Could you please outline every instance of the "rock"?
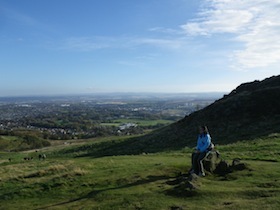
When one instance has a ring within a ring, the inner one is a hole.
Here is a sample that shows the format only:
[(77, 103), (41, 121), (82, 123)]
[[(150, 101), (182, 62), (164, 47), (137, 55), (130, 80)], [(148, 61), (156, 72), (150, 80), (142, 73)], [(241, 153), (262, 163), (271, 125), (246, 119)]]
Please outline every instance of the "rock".
[(197, 186), (193, 183), (189, 181), (187, 181), (185, 185), (185, 187), (189, 189), (190, 190), (198, 189), (197, 188)]
[(217, 166), (214, 172), (215, 173), (220, 175), (224, 175), (230, 172), (231, 171), (229, 165), (227, 161), (223, 160), (221, 160)]
[(193, 173), (189, 175), (187, 179), (187, 181), (191, 181), (189, 182), (195, 181), (200, 177), (194, 173)]
[(247, 165), (244, 163), (239, 163), (239, 164), (232, 166), (231, 167), (232, 170), (238, 170), (239, 171), (247, 169)]
[(234, 171), (238, 171), (248, 169), (248, 168), (247, 164), (243, 163), (242, 163), (240, 158), (237, 158), (233, 159), (232, 163), (230, 166), (228, 162), (224, 160), (220, 160), (220, 153), (216, 150), (212, 150), (203, 161), (204, 169), (209, 172), (221, 175), (225, 175), (226, 174)]
[(237, 171), (244, 170), (248, 168), (246, 164), (241, 162), (241, 159), (237, 158), (235, 158), (234, 160), (233, 158), (232, 165), (230, 167), (232, 171), (236, 171), (237, 169)]
[(209, 172), (212, 173), (214, 172), (218, 163), (220, 154), (217, 150), (213, 150), (209, 152), (209, 153), (203, 161), (204, 169)]
[(240, 163), (241, 159), (239, 158), (235, 158), (234, 160), (233, 158), (232, 165), (233, 166), (234, 166)]
[(170, 210), (183, 210), (183, 208), (179, 206), (172, 206), (171, 205)]

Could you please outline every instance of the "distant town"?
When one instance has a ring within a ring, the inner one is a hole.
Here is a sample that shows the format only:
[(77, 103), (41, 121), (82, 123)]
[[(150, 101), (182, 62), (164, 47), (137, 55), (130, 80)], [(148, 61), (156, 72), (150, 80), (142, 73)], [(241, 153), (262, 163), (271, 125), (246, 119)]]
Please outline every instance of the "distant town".
[(92, 138), (102, 136), (138, 134), (167, 125), (176, 121), (191, 113), (207, 106), (223, 96), (223, 93), (200, 93), (196, 94), (107, 94), (76, 96), (35, 97), (5, 97), (0, 98), (0, 129), (1, 135), (33, 135), (46, 140), (59, 140)]

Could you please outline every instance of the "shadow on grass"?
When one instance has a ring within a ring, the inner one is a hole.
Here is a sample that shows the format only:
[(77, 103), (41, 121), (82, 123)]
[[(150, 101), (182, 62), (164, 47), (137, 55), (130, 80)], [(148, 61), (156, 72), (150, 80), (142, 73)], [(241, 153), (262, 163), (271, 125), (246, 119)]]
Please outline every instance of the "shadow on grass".
[[(188, 142), (184, 139), (180, 139), (177, 133), (174, 129), (170, 130), (167, 126), (166, 128), (160, 129), (144, 136), (132, 137), (128, 139), (122, 140), (115, 140), (104, 142), (94, 143), (90, 145), (85, 145), (78, 147), (74, 147), (68, 150), (60, 151), (60, 153), (69, 154), (76, 154), (76, 157), (91, 157), (95, 158), (107, 156), (132, 155), (136, 155), (150, 153), (156, 153), (160, 152), (176, 150), (181, 149), (188, 145), (194, 145), (197, 141), (192, 139)], [(167, 135), (161, 135), (161, 132), (167, 133)]]
[[(85, 145), (64, 150), (59, 152), (61, 154), (75, 154), (75, 157), (91, 157), (95, 158), (107, 156), (132, 155), (136, 155), (150, 153), (155, 153), (168, 151), (179, 150), (186, 147), (191, 148), (195, 146), (197, 133), (196, 132), (197, 127), (195, 125), (191, 128), (187, 127), (183, 120), (168, 126), (152, 132), (143, 136), (133, 137), (124, 140), (120, 136), (120, 140), (116, 140), (108, 141), (104, 142), (94, 143), (90, 145)], [(249, 141), (253, 140), (257, 138), (272, 138), (274, 137), (268, 137), (268, 135), (276, 131), (266, 128), (266, 131), (258, 132), (249, 131), (249, 130), (244, 133), (243, 134), (239, 128), (238, 132), (233, 131), (234, 135), (226, 136), (221, 136), (224, 134), (217, 134), (220, 128), (215, 128), (211, 134), (212, 137), (215, 144), (224, 145), (237, 142), (239, 140), (245, 139), (245, 140)], [(238, 129), (235, 125), (235, 123), (231, 123), (233, 128)], [(213, 124), (212, 127), (216, 127)]]
[(65, 205), (76, 202), (86, 199), (94, 198), (99, 195), (98, 194), (108, 191), (122, 189), (133, 187), (141, 185), (148, 184), (154, 182), (163, 180), (167, 180), (171, 178), (172, 177), (166, 176), (148, 176), (147, 178), (135, 181), (135, 182), (115, 187), (111, 187), (103, 189), (97, 190), (93, 190), (85, 195), (78, 198), (69, 200), (64, 202), (59, 203), (50, 205), (48, 206), (37, 208), (36, 210), (48, 209), (51, 208)]

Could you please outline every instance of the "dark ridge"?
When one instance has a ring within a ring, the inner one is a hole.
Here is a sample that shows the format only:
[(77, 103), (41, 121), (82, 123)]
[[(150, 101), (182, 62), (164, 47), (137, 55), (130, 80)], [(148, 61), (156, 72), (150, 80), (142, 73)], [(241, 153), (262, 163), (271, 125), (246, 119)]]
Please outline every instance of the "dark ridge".
[[(201, 110), (193, 113), (168, 127), (165, 131), (157, 133), (158, 139), (161, 136), (166, 136), (169, 141), (173, 141), (174, 145), (183, 146), (194, 146), (197, 133), (197, 127), (200, 125), (207, 125), (214, 142), (221, 144), (225, 144), (240, 140), (248, 140), (268, 135), (274, 133), (280, 132), (280, 75), (260, 81), (256, 81), (248, 83), (242, 84), (235, 89), (231, 93), (216, 101), (212, 104)], [(169, 136), (174, 136), (170, 138)]]

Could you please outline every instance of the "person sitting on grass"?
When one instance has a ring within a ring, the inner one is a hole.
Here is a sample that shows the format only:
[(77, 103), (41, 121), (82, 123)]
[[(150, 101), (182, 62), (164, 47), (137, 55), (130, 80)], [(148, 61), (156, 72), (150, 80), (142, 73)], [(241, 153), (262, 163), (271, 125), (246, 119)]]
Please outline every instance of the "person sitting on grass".
[(197, 141), (197, 145), (195, 150), (192, 155), (192, 167), (190, 171), (190, 173), (194, 173), (198, 175), (199, 176), (205, 176), (205, 174), (203, 164), (202, 162), (205, 157), (206, 157), (210, 150), (212, 150), (213, 146), (212, 142), (211, 141), (211, 137), (208, 131), (208, 130), (207, 126), (199, 126), (199, 135)]

